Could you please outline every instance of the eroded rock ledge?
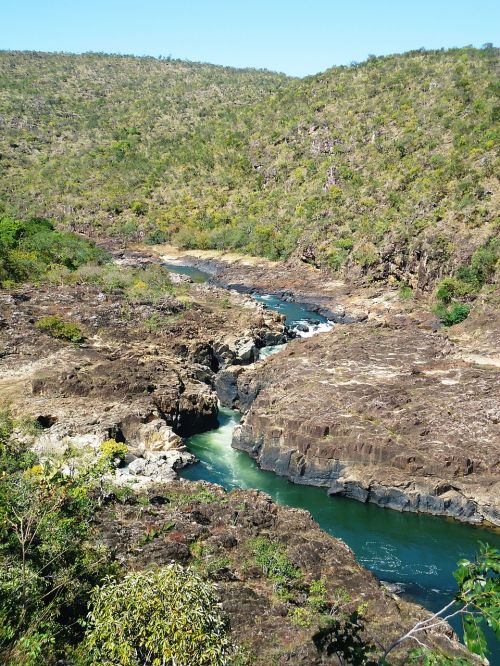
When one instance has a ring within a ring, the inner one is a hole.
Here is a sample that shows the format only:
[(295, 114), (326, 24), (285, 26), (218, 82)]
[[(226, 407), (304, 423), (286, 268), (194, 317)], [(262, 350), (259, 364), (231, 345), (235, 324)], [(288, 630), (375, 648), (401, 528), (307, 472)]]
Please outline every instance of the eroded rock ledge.
[(234, 432), (233, 446), (252, 455), (261, 467), (289, 477), (294, 482), (325, 487), (330, 494), (338, 494), (402, 511), (416, 511), (451, 517), (467, 523), (500, 525), (500, 410), (500, 370), (494, 366), (478, 366), (464, 360), (459, 351), (443, 334), (426, 332), (411, 325), (394, 328), (370, 324), (363, 326), (338, 326), (332, 331), (307, 340), (292, 341), (284, 351), (248, 369), (229, 369), (218, 377), (219, 394), (228, 405), (239, 407), (245, 414), (242, 424)]

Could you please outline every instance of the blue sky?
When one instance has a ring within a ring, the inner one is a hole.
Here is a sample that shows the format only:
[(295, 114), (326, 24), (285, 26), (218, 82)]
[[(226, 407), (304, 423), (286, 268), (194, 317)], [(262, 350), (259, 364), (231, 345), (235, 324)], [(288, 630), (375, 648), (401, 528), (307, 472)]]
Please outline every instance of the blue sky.
[(315, 73), (331, 66), (364, 60), (369, 54), (381, 55), (423, 47), (436, 48), (467, 45), (481, 46), (485, 42), (497, 43), (500, 32), (500, 1), (490, 0), (183, 0), (0, 0), (0, 49), (18, 49), (79, 52), (92, 51), (173, 57), (240, 67), (261, 67), (299, 76)]

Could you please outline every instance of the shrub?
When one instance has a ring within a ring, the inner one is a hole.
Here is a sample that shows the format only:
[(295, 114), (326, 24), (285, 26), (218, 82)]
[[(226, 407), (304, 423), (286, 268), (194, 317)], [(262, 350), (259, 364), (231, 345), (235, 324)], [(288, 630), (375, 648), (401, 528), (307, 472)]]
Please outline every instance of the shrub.
[(293, 611), (291, 615), (291, 621), (294, 625), (299, 627), (304, 628), (310, 627), (313, 623), (315, 618), (313, 613), (309, 608), (301, 607), (296, 607)]
[(328, 253), (327, 258), (327, 262), (330, 268), (334, 271), (339, 271), (343, 265), (348, 256), (348, 252), (341, 248), (332, 248)]
[(377, 248), (371, 243), (364, 243), (355, 249), (352, 256), (356, 264), (360, 266), (365, 269), (375, 264), (379, 261), (380, 257)]
[(62, 282), (69, 278), (68, 271), (72, 271), (83, 264), (89, 262), (103, 263), (108, 260), (108, 255), (92, 243), (72, 233), (55, 231), (50, 221), (36, 218), (24, 221), (0, 217), (0, 279), (4, 285), (9, 282), (13, 283), (43, 278), (48, 275), (51, 282)]
[(134, 277), (132, 283), (126, 290), (126, 296), (132, 302), (136, 301), (153, 303), (165, 296), (165, 294), (173, 292), (173, 288), (168, 271), (158, 265), (152, 265), (142, 269), (133, 271)]
[(454, 301), (451, 305), (447, 307), (441, 304), (440, 304), (435, 308), (435, 312), (439, 317), (444, 326), (449, 327), (464, 321), (468, 316), (471, 309), (469, 305)]
[(65, 340), (76, 343), (82, 342), (84, 338), (82, 331), (78, 325), (70, 322), (67, 322), (58, 316), (52, 315), (40, 318), (35, 324), (35, 328), (46, 333), (52, 337)]
[(102, 263), (107, 259), (106, 253), (98, 248), (92, 243), (72, 233), (47, 230), (43, 230), (22, 240), (19, 247), (24, 250), (33, 252), (45, 265), (58, 264), (65, 266), (71, 270), (75, 270), (79, 266), (89, 262)]
[(264, 574), (277, 586), (278, 590), (289, 587), (293, 582), (301, 577), (301, 572), (299, 568), (295, 566), (287, 556), (285, 547), (281, 544), (274, 543), (263, 537), (259, 537), (251, 542), (251, 546), (254, 553), (256, 564), (261, 566)]
[(312, 582), (309, 588), (308, 600), (307, 602), (309, 607), (314, 610), (318, 612), (324, 611), (327, 607), (327, 592), (324, 580), (320, 579)]
[(453, 298), (462, 297), (468, 295), (471, 291), (469, 286), (460, 280), (455, 278), (446, 278), (440, 281), (437, 286), (436, 296), (439, 301), (444, 304), (449, 304)]
[(499, 257), (500, 249), (500, 238), (494, 238), (484, 245), (478, 248), (471, 257), (470, 265), (462, 267), (457, 271), (457, 277), (463, 281), (470, 284), (478, 291), (492, 276), (495, 272)]
[(146, 666), (160, 664), (183, 664), (193, 666), (222, 666), (228, 664), (232, 650), (228, 634), (228, 624), (223, 614), (213, 586), (192, 571), (174, 564), (160, 569), (129, 573), (118, 583), (111, 581), (94, 591), (91, 602), (91, 610), (88, 617), (89, 625), (86, 642), (91, 664), (109, 663), (124, 666)]
[(128, 447), (124, 443), (118, 442), (114, 439), (109, 439), (100, 444), (100, 450), (101, 454), (97, 463), (97, 472), (103, 472), (111, 468), (112, 466), (121, 464), (123, 462), (128, 451)]
[(167, 242), (167, 235), (163, 230), (157, 229), (148, 234), (148, 235), (145, 239), (145, 243), (149, 245), (162, 244)]
[(148, 208), (147, 203), (143, 201), (136, 200), (131, 202), (130, 207), (130, 208), (136, 215), (141, 216), (145, 215), (145, 212), (146, 214)]

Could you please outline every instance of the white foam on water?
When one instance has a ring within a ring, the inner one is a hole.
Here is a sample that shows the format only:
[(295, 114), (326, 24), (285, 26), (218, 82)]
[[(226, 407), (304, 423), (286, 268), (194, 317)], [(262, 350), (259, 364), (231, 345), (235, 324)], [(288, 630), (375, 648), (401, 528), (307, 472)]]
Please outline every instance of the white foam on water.
[[(296, 324), (291, 329), (296, 333), (297, 337), (304, 338), (308, 338), (320, 333), (331, 331), (334, 325), (332, 321), (323, 322), (316, 324), (311, 324), (304, 320), (300, 320), (294, 323)], [(304, 325), (308, 327), (308, 331), (301, 331), (296, 328), (297, 325)]]
[(264, 347), (259, 350), (259, 360), (264, 359), (279, 352), (286, 347), (284, 343), (279, 345), (272, 345)]

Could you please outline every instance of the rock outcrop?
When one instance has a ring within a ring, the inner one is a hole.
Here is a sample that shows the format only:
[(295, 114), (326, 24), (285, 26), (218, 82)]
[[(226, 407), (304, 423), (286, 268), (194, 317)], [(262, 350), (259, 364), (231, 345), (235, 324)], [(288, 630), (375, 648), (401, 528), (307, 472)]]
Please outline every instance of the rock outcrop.
[(443, 334), (426, 332), (410, 325), (397, 328), (373, 325), (357, 326), (337, 326), (333, 331), (304, 341), (292, 341), (281, 353), (247, 369), (227, 369), (217, 380), (222, 401), (246, 412), (241, 425), (235, 429), (233, 446), (252, 454), (262, 468), (287, 476), (296, 483), (324, 486), (330, 494), (338, 494), (402, 511), (416, 511), (452, 517), (465, 522), (500, 525), (500, 413), (500, 372), (497, 366), (478, 365), (464, 360), (462, 352)]
[[(143, 467), (144, 477), (166, 479), (175, 477), (175, 470), (193, 460), (183, 447), (182, 438), (217, 426), (218, 398), (214, 385), (216, 371), (232, 364), (244, 365), (254, 360), (267, 340), (286, 339), (287, 333), (281, 317), (267, 312), (251, 298), (234, 293), (230, 294), (213, 286), (195, 284), (181, 287), (188, 290), (189, 307), (170, 294), (153, 302), (128, 302), (120, 290), (104, 294), (98, 287), (73, 285), (18, 289), (1, 295), (0, 358), (0, 407), (8, 407), (14, 414), (35, 419), (43, 432), (36, 438), (35, 447), (41, 455), (52, 455), (77, 450), (82, 454), (96, 454), (101, 443), (110, 438), (126, 443), (132, 455), (143, 458), (144, 463), (135, 463), (135, 467)], [(54, 338), (36, 329), (35, 322), (45, 315), (56, 315), (67, 321), (77, 322), (86, 336), (84, 343), (78, 345)], [(121, 480), (129, 473), (118, 470)]]

